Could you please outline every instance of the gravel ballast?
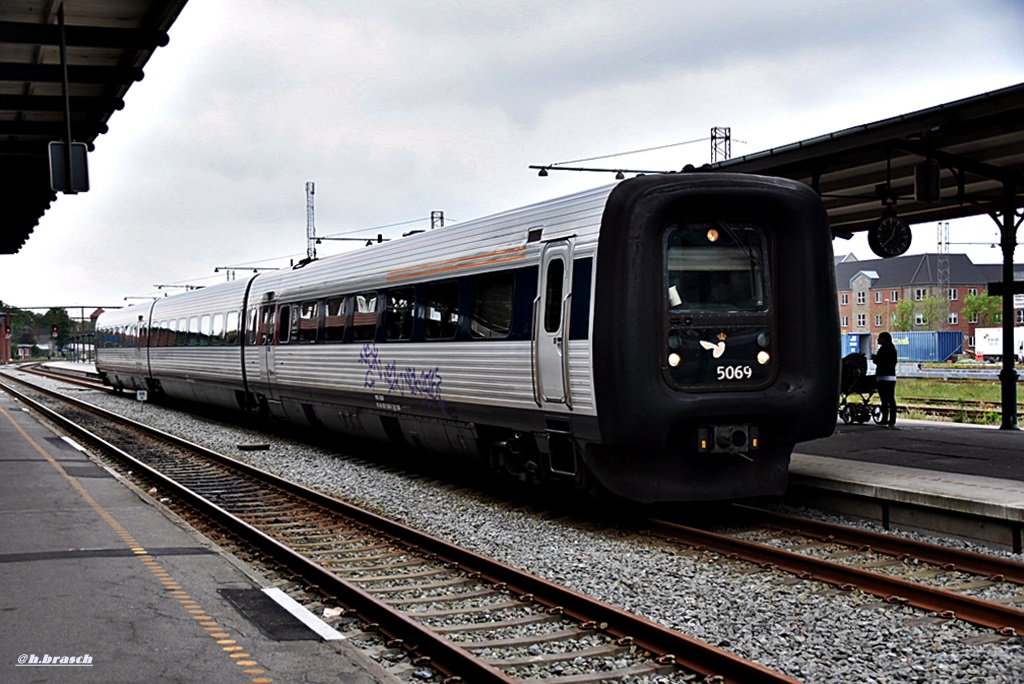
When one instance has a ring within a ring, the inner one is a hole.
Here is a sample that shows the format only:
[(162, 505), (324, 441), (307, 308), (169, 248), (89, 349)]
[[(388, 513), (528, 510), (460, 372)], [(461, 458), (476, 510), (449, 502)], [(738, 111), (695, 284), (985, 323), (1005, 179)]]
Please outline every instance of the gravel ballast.
[[(887, 604), (865, 593), (840, 591), (821, 583), (797, 580), (775, 569), (752, 573), (748, 564), (724, 560), (713, 554), (690, 552), (625, 531), (536, 510), (361, 459), (350, 459), (314, 446), (203, 419), (122, 396), (67, 389), (72, 396), (170, 432), (279, 475), (357, 503), (422, 530), (665, 625), (806, 682), (845, 684), (852, 682), (936, 682), (1014, 684), (1024, 681), (1024, 637), (992, 638), (992, 632), (955, 620), (940, 620), (905, 605)], [(240, 450), (237, 445), (270, 443), (267, 450)], [(54, 387), (57, 383), (34, 379), (36, 383)]]

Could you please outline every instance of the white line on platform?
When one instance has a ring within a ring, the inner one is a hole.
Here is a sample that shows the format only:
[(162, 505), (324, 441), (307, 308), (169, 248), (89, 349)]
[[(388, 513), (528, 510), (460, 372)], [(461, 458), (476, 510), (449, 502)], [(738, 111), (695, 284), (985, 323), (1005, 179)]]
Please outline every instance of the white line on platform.
[(344, 635), (331, 627), (281, 590), (275, 587), (266, 587), (261, 590), (286, 610), (326, 641), (345, 639)]

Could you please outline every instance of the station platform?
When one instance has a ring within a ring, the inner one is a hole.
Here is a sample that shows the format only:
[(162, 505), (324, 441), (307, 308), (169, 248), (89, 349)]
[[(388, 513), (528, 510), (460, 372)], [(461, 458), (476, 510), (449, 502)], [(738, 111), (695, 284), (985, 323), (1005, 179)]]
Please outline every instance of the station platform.
[[(862, 512), (848, 506), (839, 509), (925, 530), (939, 530), (977, 540), (993, 542), (1020, 552), (1024, 525), (1024, 431), (1001, 430), (996, 427), (933, 422), (900, 418), (895, 428), (838, 422), (835, 433), (830, 437), (797, 445), (790, 465), (790, 488), (818, 492), (818, 504), (827, 505), (830, 492), (837, 497), (858, 497), (868, 502)], [(948, 516), (958, 516), (963, 519), (951, 525)]]
[(198, 535), (171, 513), (88, 458), (79, 448), (52, 432), (8, 396), (0, 392), (0, 591), (3, 631), (0, 640), (0, 682), (249, 682), (253, 684), (340, 682), (359, 684), (397, 681), (321, 621), (276, 590), (263, 591), (259, 580), (242, 564)]

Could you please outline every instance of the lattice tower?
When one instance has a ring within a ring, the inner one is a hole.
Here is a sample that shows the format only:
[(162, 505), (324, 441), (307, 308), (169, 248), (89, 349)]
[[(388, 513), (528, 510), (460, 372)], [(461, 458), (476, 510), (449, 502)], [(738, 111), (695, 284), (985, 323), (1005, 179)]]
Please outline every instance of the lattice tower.
[(939, 290), (937, 315), (939, 324), (936, 329), (948, 328), (950, 303), (949, 301), (950, 283), (949, 236), (949, 221), (940, 221), (937, 225), (937, 240), (938, 244), (937, 265), (937, 277)]

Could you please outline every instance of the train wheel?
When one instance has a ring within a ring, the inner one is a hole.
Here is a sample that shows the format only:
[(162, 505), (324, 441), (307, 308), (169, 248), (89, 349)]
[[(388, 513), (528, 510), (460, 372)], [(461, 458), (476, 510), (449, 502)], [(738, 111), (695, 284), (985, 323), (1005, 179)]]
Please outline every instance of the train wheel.
[(853, 418), (852, 411), (849, 406), (844, 404), (840, 409), (839, 413), (844, 423), (849, 424), (852, 422)]
[(875, 424), (881, 425), (882, 421), (882, 410), (880, 406), (876, 406), (872, 408), (872, 418)]

